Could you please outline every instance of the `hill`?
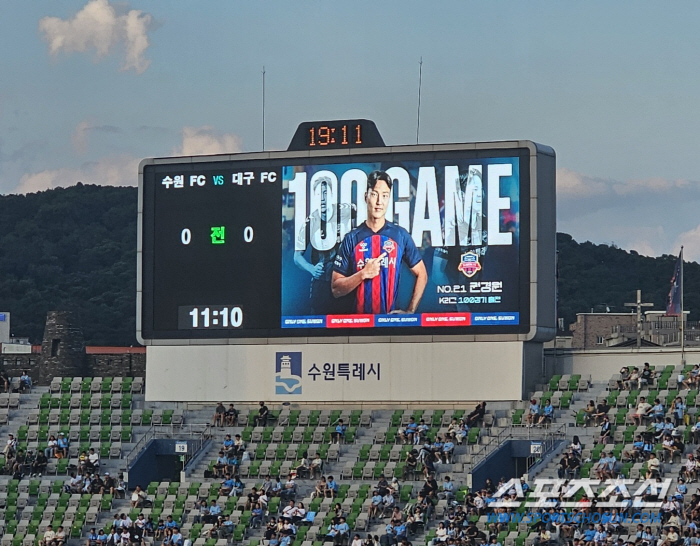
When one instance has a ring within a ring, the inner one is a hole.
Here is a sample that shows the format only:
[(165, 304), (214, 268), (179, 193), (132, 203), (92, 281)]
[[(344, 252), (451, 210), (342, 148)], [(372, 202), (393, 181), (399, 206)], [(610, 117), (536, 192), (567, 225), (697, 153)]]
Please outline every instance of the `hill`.
[[(12, 312), (12, 333), (38, 341), (42, 338), (46, 311), (54, 309), (72, 310), (76, 313), (85, 334), (86, 343), (96, 345), (135, 345), (136, 230), (137, 189), (128, 187), (119, 188), (77, 184), (72, 187), (25, 195), (0, 196), (0, 310)], [(676, 257), (667, 255), (657, 258), (646, 257), (611, 246), (576, 242), (568, 234), (558, 234), (559, 262), (559, 313), (566, 325), (574, 321), (576, 312), (604, 311), (607, 306), (613, 311), (624, 311), (623, 303), (634, 301), (636, 288), (642, 289), (644, 302), (654, 302), (656, 310), (664, 308)], [(700, 303), (700, 264), (690, 262), (685, 269), (685, 306), (695, 321)]]

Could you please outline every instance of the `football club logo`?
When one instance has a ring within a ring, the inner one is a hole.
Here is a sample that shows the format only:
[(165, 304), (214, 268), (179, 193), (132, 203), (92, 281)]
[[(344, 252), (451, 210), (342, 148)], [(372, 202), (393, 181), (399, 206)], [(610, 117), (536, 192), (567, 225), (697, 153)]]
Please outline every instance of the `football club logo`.
[(393, 252), (395, 248), (395, 244), (393, 240), (388, 240), (384, 242), (383, 246), (383, 250), (389, 253)]
[(479, 262), (479, 258), (477, 254), (471, 251), (461, 255), (461, 261), (457, 269), (462, 272), (466, 276), (469, 278), (473, 277), (477, 272), (481, 270), (481, 265)]
[(302, 374), (302, 352), (276, 352), (276, 361), (275, 394), (280, 395), (302, 395), (302, 390), (301, 380)]

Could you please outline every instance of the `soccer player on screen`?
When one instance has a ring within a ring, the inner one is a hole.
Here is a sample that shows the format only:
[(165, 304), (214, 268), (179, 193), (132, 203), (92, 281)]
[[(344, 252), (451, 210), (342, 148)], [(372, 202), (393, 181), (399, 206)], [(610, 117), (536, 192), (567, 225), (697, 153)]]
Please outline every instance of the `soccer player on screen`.
[(355, 291), (355, 312), (361, 314), (381, 314), (404, 311), (395, 309), (397, 292), (402, 260), (406, 263), (416, 278), (412, 296), (406, 312), (415, 313), (427, 283), (427, 273), (423, 260), (410, 235), (405, 229), (386, 220), (385, 215), (391, 197), (392, 179), (385, 171), (373, 171), (368, 177), (365, 199), (367, 206), (367, 220), (344, 237), (334, 262), (331, 289), (334, 297), (338, 298)]

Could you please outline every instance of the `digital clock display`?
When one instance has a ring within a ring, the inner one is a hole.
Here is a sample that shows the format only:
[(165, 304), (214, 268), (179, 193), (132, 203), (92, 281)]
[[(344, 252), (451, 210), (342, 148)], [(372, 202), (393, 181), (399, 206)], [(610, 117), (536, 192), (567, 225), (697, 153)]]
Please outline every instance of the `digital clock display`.
[(232, 329), (241, 328), (244, 324), (244, 315), (243, 308), (239, 305), (196, 305), (194, 306), (180, 306), (178, 309), (178, 328), (195, 330), (200, 329), (211, 330)]
[(333, 149), (372, 147), (381, 147), (386, 146), (373, 121), (362, 119), (347, 120), (320, 122), (306, 122), (299, 125), (287, 151)]

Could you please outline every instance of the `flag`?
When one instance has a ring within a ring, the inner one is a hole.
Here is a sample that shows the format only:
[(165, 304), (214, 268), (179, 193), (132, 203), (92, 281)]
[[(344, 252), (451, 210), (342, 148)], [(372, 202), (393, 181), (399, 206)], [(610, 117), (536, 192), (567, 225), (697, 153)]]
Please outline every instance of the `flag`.
[(683, 251), (681, 249), (675, 268), (673, 276), (671, 280), (671, 288), (667, 300), (666, 316), (681, 316), (682, 312), (681, 305), (681, 297), (683, 288), (682, 283), (682, 262), (683, 258), (682, 255)]

